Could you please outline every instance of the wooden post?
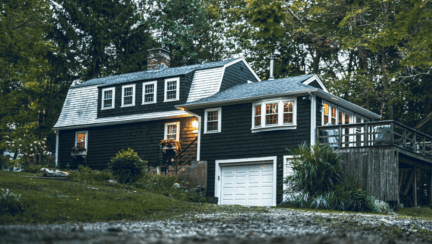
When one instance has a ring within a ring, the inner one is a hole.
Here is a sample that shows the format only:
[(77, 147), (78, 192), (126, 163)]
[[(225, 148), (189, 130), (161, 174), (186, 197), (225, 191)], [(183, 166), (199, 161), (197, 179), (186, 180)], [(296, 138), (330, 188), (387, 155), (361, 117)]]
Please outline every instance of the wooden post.
[(339, 135), (338, 133), (339, 139), (339, 148), (342, 148), (342, 128), (343, 127), (339, 126), (339, 132), (338, 130)]
[(430, 176), (429, 183), (429, 200), (430, 198), (429, 206), (432, 206), (432, 170), (430, 170), (430, 174), (429, 178)]
[(414, 207), (417, 207), (417, 168), (418, 167), (414, 166), (414, 173), (413, 190), (413, 201)]
[(394, 145), (394, 124), (395, 123), (391, 122), (390, 129), (390, 134), (391, 132), (390, 137), (390, 145)]
[(364, 146), (368, 146), (368, 135), (369, 137), (368, 130), (368, 126), (369, 125), (365, 124), (364, 139)]
[(416, 149), (417, 145), (416, 147), (417, 141), (416, 143), (417, 136), (416, 132), (414, 132), (414, 136), (412, 144), (413, 144), (412, 147), (413, 145), (413, 150), (416, 154), (417, 151), (417, 147)]
[(403, 147), (406, 148), (407, 148), (407, 142), (406, 138), (407, 140), (406, 128), (404, 128), (403, 137)]
[(425, 136), (422, 136), (422, 153), (424, 156), (426, 152), (425, 147)]

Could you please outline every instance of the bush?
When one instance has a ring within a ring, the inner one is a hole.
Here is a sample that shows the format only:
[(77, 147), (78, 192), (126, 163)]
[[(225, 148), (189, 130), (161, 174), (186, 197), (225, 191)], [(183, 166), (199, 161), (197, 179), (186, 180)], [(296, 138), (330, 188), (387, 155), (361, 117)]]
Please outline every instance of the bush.
[(73, 171), (69, 174), (68, 178), (73, 181), (78, 181), (86, 183), (88, 183), (103, 182), (114, 178), (113, 174), (109, 172), (99, 171), (95, 171), (93, 170), (89, 167), (85, 167), (81, 165), (78, 166), (79, 170), (80, 171)]
[(109, 164), (109, 168), (112, 173), (117, 180), (121, 183), (125, 184), (126, 183), (132, 183), (139, 179), (143, 174), (144, 169), (148, 161), (143, 161), (137, 154), (134, 150), (129, 148), (128, 150), (122, 150), (116, 154), (116, 156), (111, 158), (111, 160)]
[(284, 183), (288, 185), (286, 193), (287, 195), (287, 202), (295, 207), (306, 208), (328, 209), (358, 211), (376, 211), (375, 200), (367, 192), (360, 188), (357, 181), (354, 177), (349, 175), (342, 181), (343, 174), (341, 165), (339, 163), (339, 155), (335, 153), (333, 149), (327, 145), (321, 145), (311, 146), (303, 144), (297, 149), (291, 150), (294, 155), (294, 159), (291, 163), (294, 174), (287, 177)]
[(1, 188), (0, 191), (0, 216), (1, 216), (8, 213), (14, 216), (24, 210), (23, 204), (21, 201), (21, 195), (15, 194), (9, 191), (9, 189), (5, 189)]
[(11, 167), (11, 163), (10, 156), (8, 155), (0, 155), (0, 171), (1, 169), (5, 169), (5, 170), (10, 168)]

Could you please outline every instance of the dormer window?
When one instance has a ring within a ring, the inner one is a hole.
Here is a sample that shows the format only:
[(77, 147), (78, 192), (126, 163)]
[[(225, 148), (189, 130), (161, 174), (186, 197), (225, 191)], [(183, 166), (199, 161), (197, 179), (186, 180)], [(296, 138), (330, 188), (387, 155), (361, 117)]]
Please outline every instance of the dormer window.
[(265, 100), (259, 101), (253, 104), (252, 113), (252, 132), (256, 132), (273, 130), (290, 129), (296, 129), (296, 98), (286, 98), (282, 99), (277, 99)]
[(122, 107), (133, 106), (135, 105), (135, 84), (131, 85), (128, 85), (122, 86)]
[(157, 101), (157, 81), (153, 81), (151, 82), (147, 82), (143, 83), (143, 100), (142, 104), (149, 104), (156, 103)]
[(102, 109), (113, 109), (115, 106), (115, 88), (105, 88), (107, 89), (102, 89)]
[(177, 101), (179, 100), (180, 84), (180, 78), (176, 77), (178, 78), (166, 79), (165, 82), (165, 93), (164, 102)]

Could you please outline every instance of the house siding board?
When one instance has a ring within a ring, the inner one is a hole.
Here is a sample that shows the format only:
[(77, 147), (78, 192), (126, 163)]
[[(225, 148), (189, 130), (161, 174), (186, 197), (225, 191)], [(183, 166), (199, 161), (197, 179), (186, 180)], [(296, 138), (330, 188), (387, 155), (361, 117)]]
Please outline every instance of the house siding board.
[(225, 68), (225, 70), (224, 74), (220, 88), (220, 91), (223, 91), (233, 86), (240, 84), (247, 83), (248, 81), (249, 80), (254, 82), (258, 81), (251, 71), (250, 70), (245, 64), (245, 63), (241, 61), (236, 63)]
[[(146, 113), (163, 112), (169, 111), (176, 110), (175, 106), (185, 103), (187, 99), (189, 92), (193, 76), (193, 73), (191, 73), (180, 77), (180, 100), (172, 102), (164, 102), (165, 83), (165, 79), (172, 78), (175, 77), (170, 77), (159, 79), (157, 79), (157, 103), (151, 104), (142, 105), (143, 83), (155, 80), (150, 80), (142, 81), (131, 83), (127, 83), (115, 85), (115, 108), (113, 109), (101, 110), (102, 102), (101, 103), (102, 95), (102, 89), (108, 88), (110, 87), (98, 87), (98, 109), (97, 118), (104, 118), (117, 116), (121, 116)], [(125, 107), (121, 107), (122, 91), (122, 86), (136, 83), (135, 106)]]
[[(204, 134), (201, 135), (201, 159), (208, 162), (207, 180), (208, 184), (207, 192), (208, 196), (214, 196), (215, 166), (215, 160), (249, 158), (258, 157), (277, 156), (277, 203), (281, 201), (282, 197), (281, 193), (282, 189), (283, 167), (283, 156), (291, 154), (287, 150), (287, 148), (296, 148), (300, 143), (310, 143), (310, 100), (304, 100), (299, 97), (297, 101), (297, 129), (293, 130), (289, 130), (271, 131), (255, 133), (251, 133), (252, 107), (252, 103), (226, 106), (222, 107), (222, 133)], [(190, 110), (204, 118), (204, 109)], [(204, 127), (204, 122), (200, 125)]]
[(317, 82), (319, 81), (314, 80), (314, 81), (308, 84), (308, 85), (313, 87), (316, 88), (323, 90), (323, 89), (319, 83)]
[[(159, 142), (164, 138), (164, 129), (165, 123), (180, 121), (180, 141), (183, 149), (196, 138), (197, 134), (193, 133), (192, 121), (197, 119), (191, 116), (187, 118), (182, 118), (144, 122), (121, 125), (98, 127), (93, 127), (85, 129), (73, 130), (64, 130), (60, 131), (59, 140), (59, 164), (60, 168), (64, 168), (69, 164), (72, 169), (77, 168), (79, 164), (84, 164), (95, 169), (106, 169), (111, 158), (122, 149), (126, 149), (131, 148), (135, 150), (142, 159), (148, 161), (150, 166), (155, 166), (159, 164), (160, 150)], [(71, 149), (75, 144), (75, 131), (88, 130), (88, 154), (85, 162), (79, 157), (75, 161), (71, 156)]]

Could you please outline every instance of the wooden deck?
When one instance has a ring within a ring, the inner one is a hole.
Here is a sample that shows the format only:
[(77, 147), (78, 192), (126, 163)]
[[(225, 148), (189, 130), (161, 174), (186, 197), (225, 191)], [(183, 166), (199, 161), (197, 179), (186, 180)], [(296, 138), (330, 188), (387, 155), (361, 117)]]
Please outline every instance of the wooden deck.
[(324, 144), (328, 144), (335, 148), (341, 149), (345, 148), (362, 147), (373, 147), (394, 146), (404, 151), (412, 157), (420, 157), (420, 159), (432, 163), (432, 136), (426, 134), (395, 121), (389, 120), (390, 121), (368, 122), (364, 123), (324, 126), (317, 127), (317, 134), (318, 142)]
[(432, 204), (432, 137), (395, 121), (381, 121), (375, 122), (329, 126), (321, 126), (317, 128), (317, 134), (318, 142), (331, 145), (337, 153), (341, 154), (340, 160), (346, 174), (354, 175), (358, 180), (360, 186), (378, 199), (389, 202), (397, 209), (396, 203), (402, 203), (406, 206), (428, 205)]

